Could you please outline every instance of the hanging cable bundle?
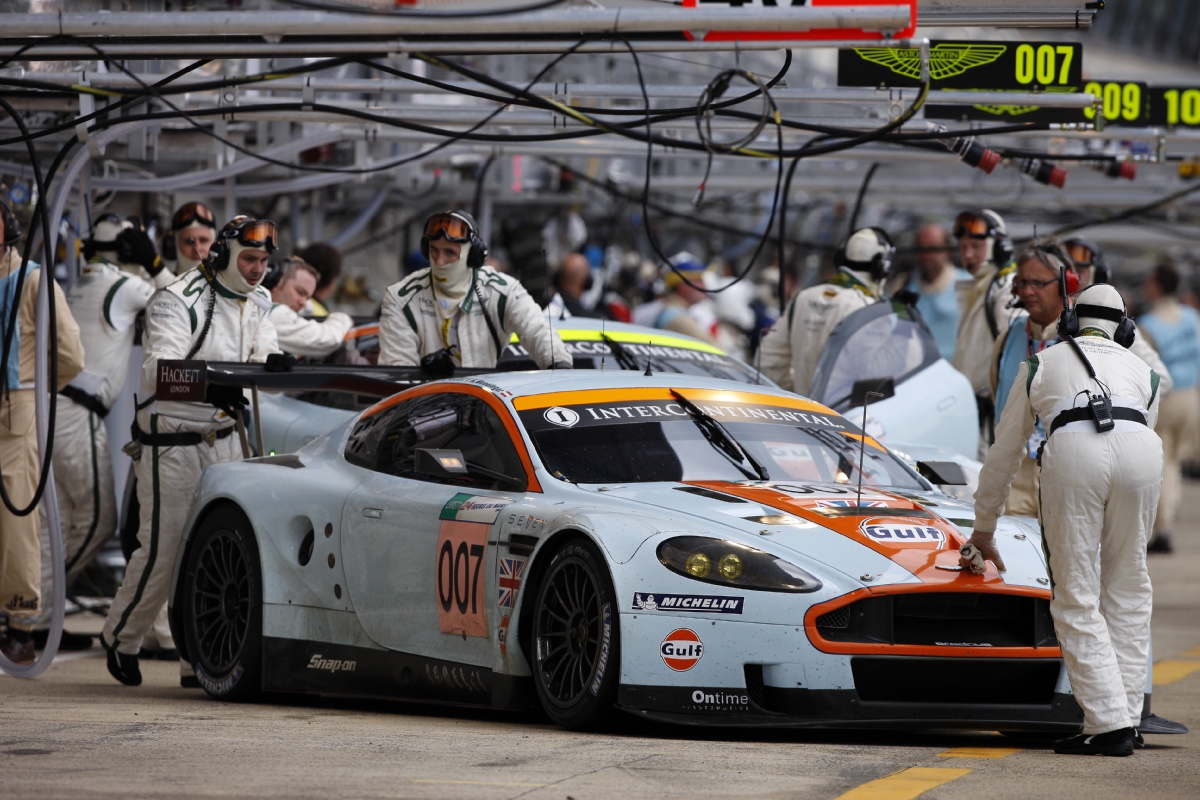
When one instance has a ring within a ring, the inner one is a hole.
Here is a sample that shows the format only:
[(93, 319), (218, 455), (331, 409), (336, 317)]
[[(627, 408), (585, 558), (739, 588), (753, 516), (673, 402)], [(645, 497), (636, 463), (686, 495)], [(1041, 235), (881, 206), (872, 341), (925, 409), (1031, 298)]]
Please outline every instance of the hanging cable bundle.
[[(702, 92), (696, 106), (695, 122), (698, 136), (708, 153), (704, 177), (692, 199), (692, 204), (697, 207), (702, 203), (707, 181), (710, 175), (714, 155), (732, 153), (753, 143), (765, 128), (773, 114), (777, 124), (780, 118), (776, 105), (767, 88), (758, 76), (748, 71), (739, 69), (729, 69), (721, 72), (710, 81)], [(719, 142), (713, 137), (712, 120), (714, 115), (713, 104), (723, 96), (737, 76), (749, 81), (760, 93), (762, 101), (759, 118), (750, 131), (732, 142)]]

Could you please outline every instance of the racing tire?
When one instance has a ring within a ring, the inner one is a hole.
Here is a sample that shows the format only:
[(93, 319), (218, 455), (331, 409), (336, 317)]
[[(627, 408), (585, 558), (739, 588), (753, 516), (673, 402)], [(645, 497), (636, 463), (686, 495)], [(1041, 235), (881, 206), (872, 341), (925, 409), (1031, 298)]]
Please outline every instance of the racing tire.
[(540, 704), (554, 722), (568, 730), (593, 730), (602, 726), (612, 717), (619, 682), (620, 664), (618, 607), (612, 582), (604, 559), (597, 547), (585, 538), (571, 538), (554, 553), (538, 586), (532, 620), (533, 677)]
[(178, 599), (188, 655), (200, 684), (210, 696), (224, 701), (242, 702), (254, 699), (261, 690), (262, 650), (262, 588), (261, 563), (251, 524), (242, 510), (230, 503), (214, 509), (205, 516), (189, 546)]

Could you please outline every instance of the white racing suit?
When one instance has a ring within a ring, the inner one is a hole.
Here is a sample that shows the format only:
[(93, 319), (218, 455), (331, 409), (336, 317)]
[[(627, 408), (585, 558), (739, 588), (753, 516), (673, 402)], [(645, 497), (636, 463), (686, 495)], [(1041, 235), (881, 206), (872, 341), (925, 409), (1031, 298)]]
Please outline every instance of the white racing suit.
[(877, 292), (866, 275), (842, 268), (830, 282), (813, 286), (799, 293), (786, 308), (780, 318), (762, 340), (759, 358), (761, 371), (783, 389), (805, 396), (810, 393), (812, 379), (825, 344), (840, 322), (854, 312), (877, 301)]
[(301, 316), (286, 305), (276, 304), (268, 314), (276, 330), (279, 348), (284, 352), (305, 357), (321, 358), (335, 352), (344, 341), (345, 335), (353, 326), (353, 320), (349, 315), (339, 312), (333, 312), (320, 321)]
[(267, 315), (272, 305), (268, 292), (258, 286), (248, 296), (233, 292), (220, 278), (210, 279), (201, 268), (187, 273), (152, 297), (147, 308), (139, 409), (136, 416), (142, 447), (135, 469), (141, 514), (138, 535), (140, 545), (127, 567), (125, 579), (113, 601), (102, 634), (104, 643), (126, 654), (138, 654), (143, 639), (166, 602), (186, 514), (204, 469), (211, 464), (241, 459), (240, 445), (232, 419), (209, 404), (154, 400), (158, 361), (190, 358), (215, 361), (264, 362), (269, 354), (279, 352), (275, 331)]
[(456, 365), (468, 368), (492, 368), (514, 332), (519, 337), (520, 345), (542, 370), (555, 365), (570, 367), (573, 357), (551, 327), (544, 312), (515, 279), (486, 266), (473, 271), (469, 288), (444, 335), (433, 292), (431, 268), (420, 270), (387, 288), (380, 316), (380, 365), (417, 366), (424, 356), (449, 348), (457, 348)]
[(980, 430), (979, 459), (983, 460), (992, 439), (994, 423), (993, 405), (994, 399), (990, 378), (995, 340), (1006, 332), (1015, 318), (1025, 312), (1009, 305), (1015, 299), (1011, 291), (1016, 269), (1014, 261), (998, 270), (990, 261), (978, 268), (971, 288), (966, 297), (966, 309), (960, 320), (952, 366), (964, 374), (970, 381), (979, 406)]
[(1090, 419), (1075, 420), (1054, 431), (1059, 414), (1085, 404), (1084, 390), (1097, 394), (1100, 389), (1068, 342), (1055, 345), (1020, 365), (975, 494), (976, 530), (993, 532), (1038, 416), (1050, 434), (1043, 451), (1040, 477), (1043, 538), (1052, 580), (1051, 612), (1075, 697), (1084, 711), (1083, 733), (1096, 734), (1139, 725), (1146, 686), (1152, 591), (1146, 564), (1146, 543), (1153, 526), (1162, 477), (1162, 446), (1154, 429), (1160, 396), (1158, 375), (1133, 353), (1100, 336), (1082, 336), (1076, 340), (1111, 393), (1113, 406), (1143, 412), (1146, 423), (1117, 418), (1112, 432), (1098, 433)]
[[(61, 391), (57, 403), (53, 460), (66, 564), (66, 584), (71, 584), (114, 533), (118, 519), (109, 439), (104, 419), (125, 384), (137, 319), (156, 288), (139, 274), (146, 271), (137, 265), (119, 266), (100, 258), (82, 266), (80, 277), (66, 297), (86, 348), (84, 370)], [(43, 516), (42, 575), (43, 596), (50, 596), (52, 575), (48, 534)], [(51, 609), (45, 607), (38, 626), (49, 626)]]

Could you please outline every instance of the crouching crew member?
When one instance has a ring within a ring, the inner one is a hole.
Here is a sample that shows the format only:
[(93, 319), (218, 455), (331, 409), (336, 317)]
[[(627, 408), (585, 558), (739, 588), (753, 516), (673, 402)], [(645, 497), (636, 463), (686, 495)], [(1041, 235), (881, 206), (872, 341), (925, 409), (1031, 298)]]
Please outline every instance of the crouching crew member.
[[(237, 217), (221, 230), (205, 262), (153, 296), (147, 308), (141, 387), (135, 430), (141, 451), (135, 467), (140, 512), (139, 545), (127, 568), (124, 581), (112, 603), (100, 640), (107, 651), (109, 672), (122, 683), (136, 686), (142, 681), (137, 656), (142, 641), (166, 601), (186, 513), (204, 468), (214, 463), (241, 459), (239, 441), (233, 436), (234, 418), (206, 403), (158, 400), (154, 397), (159, 359), (264, 362), (268, 355), (279, 352), (275, 330), (268, 315), (272, 305), (269, 293), (259, 286), (279, 237), (274, 222)], [(226, 409), (245, 402), (242, 393), (236, 389), (215, 400)]]
[(548, 322), (546, 314), (515, 279), (484, 265), (488, 250), (471, 215), (461, 211), (436, 213), (427, 220), (421, 242), (421, 252), (432, 264), (387, 288), (380, 318), (380, 365), (423, 366), (434, 374), (451, 374), (454, 367), (492, 368), (514, 332), (518, 335), (521, 345), (540, 368), (572, 368), (572, 356)]
[(277, 333), (279, 346), (284, 352), (299, 356), (321, 358), (333, 353), (341, 346), (346, 334), (353, 326), (353, 319), (345, 313), (333, 312), (318, 320), (301, 316), (300, 313), (313, 295), (320, 276), (317, 270), (298, 256), (292, 256), (272, 265), (264, 282), (264, 287), (269, 289), (274, 305), (269, 315)]
[(1026, 359), (1020, 366), (980, 477), (975, 499), (975, 530), (963, 550), (962, 564), (983, 573), (988, 558), (1000, 572), (1005, 569), (994, 540), (996, 524), (1038, 418), (1049, 434), (1041, 453), (1041, 516), (1044, 543), (1051, 576), (1051, 612), (1073, 692), (1085, 715), (1081, 734), (1054, 743), (1056, 753), (1124, 756), (1132, 754), (1141, 717), (1146, 680), (1152, 599), (1145, 549), (1154, 521), (1162, 478), (1162, 445), (1153, 429), (1160, 401), (1158, 375), (1127, 348), (1136, 332), (1118, 292), (1109, 285), (1095, 285), (1080, 293), (1076, 307), (1066, 309), (1058, 326), (1062, 342)]

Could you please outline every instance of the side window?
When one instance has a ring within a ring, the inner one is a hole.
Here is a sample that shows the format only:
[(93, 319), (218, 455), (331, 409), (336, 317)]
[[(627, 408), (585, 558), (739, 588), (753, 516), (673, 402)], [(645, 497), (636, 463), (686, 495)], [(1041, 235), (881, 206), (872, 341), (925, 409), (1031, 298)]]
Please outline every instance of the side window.
[[(483, 489), (504, 490), (524, 490), (527, 484), (525, 471), (508, 432), (496, 412), (486, 402), (468, 395), (450, 392), (420, 397), (406, 403), (403, 412), (387, 418), (372, 468), (380, 472), (418, 480)], [(420, 471), (416, 452), (422, 449), (453, 449), (462, 452), (469, 473), (450, 476)]]
[(369, 469), (376, 469), (376, 463), (384, 435), (396, 420), (405, 418), (416, 400), (407, 400), (374, 415), (360, 419), (349, 436), (344, 456), (348, 462)]

